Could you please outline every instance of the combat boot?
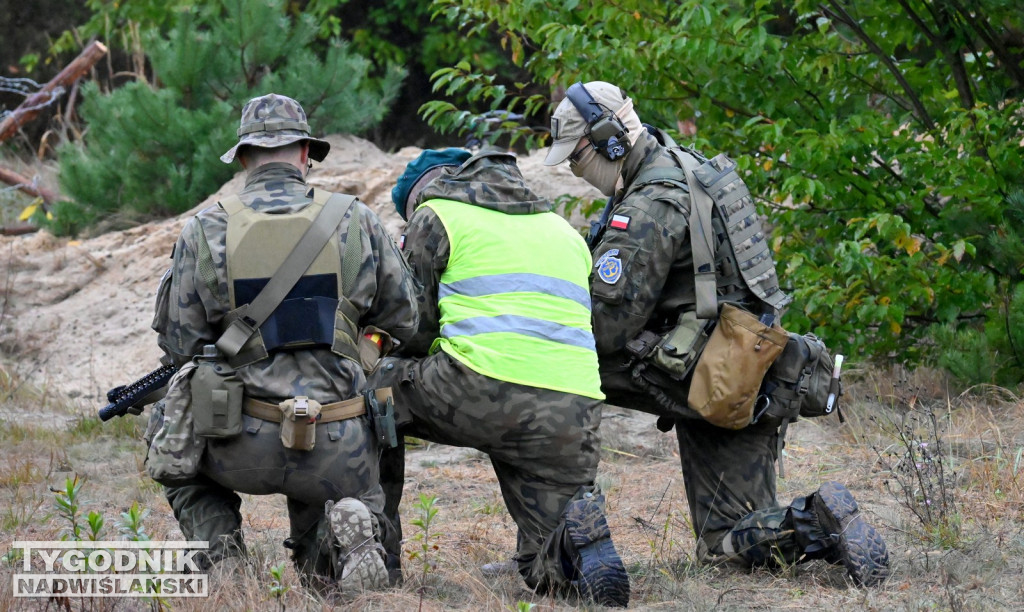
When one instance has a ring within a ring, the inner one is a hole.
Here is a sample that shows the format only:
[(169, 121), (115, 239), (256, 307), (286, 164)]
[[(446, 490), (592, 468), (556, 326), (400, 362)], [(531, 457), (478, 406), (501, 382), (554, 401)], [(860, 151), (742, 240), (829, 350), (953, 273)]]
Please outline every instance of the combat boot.
[(876, 529), (863, 520), (854, 497), (844, 485), (836, 482), (827, 482), (821, 486), (813, 497), (813, 510), (820, 528), (824, 533), (827, 542), (825, 559), (833, 563), (842, 563), (857, 585), (872, 586), (881, 583), (889, 576), (889, 561), (885, 542)]
[(604, 497), (587, 492), (583, 498), (572, 501), (567, 506), (564, 514), (567, 533), (575, 549), (572, 561), (575, 575), (573, 584), (585, 598), (601, 605), (613, 607), (624, 607), (629, 603), (630, 587), (627, 573), (612, 541), (606, 518), (601, 507)]
[(334, 504), (328, 503), (328, 515), (332, 532), (335, 539), (335, 575), (343, 593), (351, 593), (363, 590), (381, 589), (388, 586), (388, 571), (386, 566), (384, 549), (377, 539), (374, 527), (374, 518), (365, 504), (355, 498), (345, 498)]

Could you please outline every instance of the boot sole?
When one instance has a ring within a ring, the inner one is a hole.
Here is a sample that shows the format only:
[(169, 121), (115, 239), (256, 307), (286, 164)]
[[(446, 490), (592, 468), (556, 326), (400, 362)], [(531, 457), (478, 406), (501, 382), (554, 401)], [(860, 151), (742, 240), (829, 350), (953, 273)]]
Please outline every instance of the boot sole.
[(629, 603), (630, 591), (628, 575), (612, 541), (606, 519), (599, 505), (591, 499), (586, 498), (571, 502), (566, 511), (565, 519), (567, 531), (580, 557), (575, 561), (579, 574), (579, 579), (575, 581), (582, 595), (592, 601), (605, 606), (624, 607)]
[(338, 582), (343, 592), (347, 592), (386, 588), (389, 582), (387, 569), (382, 553), (383, 549), (376, 540), (370, 510), (361, 502), (353, 498), (346, 498), (335, 504), (329, 514), (332, 531), (343, 554), (344, 563), (342, 567), (337, 568)]
[(878, 531), (861, 517), (857, 503), (848, 489), (840, 483), (829, 482), (822, 485), (814, 499), (814, 508), (822, 527), (836, 542), (839, 558), (856, 584), (863, 586), (872, 586), (882, 583), (889, 575), (889, 560), (885, 543)]

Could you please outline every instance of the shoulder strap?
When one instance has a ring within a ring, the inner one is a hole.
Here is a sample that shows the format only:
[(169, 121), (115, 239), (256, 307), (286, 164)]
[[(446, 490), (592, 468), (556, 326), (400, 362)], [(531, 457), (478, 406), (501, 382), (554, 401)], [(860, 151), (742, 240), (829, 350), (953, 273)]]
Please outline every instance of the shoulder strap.
[(712, 216), (715, 202), (695, 177), (694, 172), (699, 166), (699, 162), (694, 158), (684, 155), (673, 149), (673, 154), (682, 166), (685, 173), (687, 182), (690, 186), (691, 208), (689, 224), (695, 283), (696, 311), (698, 319), (712, 319), (718, 316), (716, 267), (714, 261), (716, 244), (712, 224)]
[(218, 201), (221, 207), (221, 208), (225, 210), (230, 217), (243, 209), (245, 205), (237, 194), (232, 194)]
[(363, 234), (360, 221), (360, 206), (353, 206), (351, 216), (345, 237), (345, 250), (342, 265), (342, 292), (346, 300), (350, 296), (355, 284), (362, 261), (362, 240)]
[[(267, 284), (248, 306), (246, 315), (235, 319), (216, 342), (217, 348), (228, 357), (235, 356), (252, 335), (277, 307), (318, 255), (337, 230), (345, 214), (352, 206), (356, 198), (350, 195), (332, 194), (317, 216)], [(353, 232), (350, 226), (347, 238)], [(346, 247), (346, 256), (350, 252)]]
[[(690, 149), (677, 146), (667, 146), (667, 149), (677, 161), (681, 168), (667, 167), (651, 168), (641, 172), (630, 187), (630, 193), (650, 183), (667, 183), (675, 185), (687, 191), (691, 198), (689, 226), (694, 270), (697, 318), (710, 319), (718, 317), (717, 298), (717, 279), (714, 259), (716, 247), (712, 225), (712, 216), (715, 203), (693, 173), (702, 164), (703, 157)], [(667, 135), (662, 133), (664, 138), (675, 145)]]
[[(362, 242), (363, 234), (360, 219), (360, 207), (353, 205), (351, 218), (345, 236), (345, 250), (342, 265), (342, 295), (347, 298), (352, 292), (362, 261)], [(335, 195), (325, 190), (312, 189), (313, 201), (324, 204)]]

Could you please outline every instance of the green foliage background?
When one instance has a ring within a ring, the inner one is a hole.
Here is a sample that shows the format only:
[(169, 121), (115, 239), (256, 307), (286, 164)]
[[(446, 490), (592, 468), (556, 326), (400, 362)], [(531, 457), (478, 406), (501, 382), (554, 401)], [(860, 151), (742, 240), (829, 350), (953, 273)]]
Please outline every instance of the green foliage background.
[(318, 26), (310, 15), (287, 15), (283, 0), (256, 2), (221, 0), (193, 6), (183, 2), (175, 12), (139, 22), (153, 83), (143, 77), (104, 94), (96, 82), (86, 85), (81, 114), (89, 128), (83, 139), (60, 148), (60, 178), (63, 191), (74, 199), (57, 205), (52, 224), (56, 231), (70, 234), (102, 218), (120, 217), (133, 220), (177, 214), (196, 205), (230, 178), (238, 169), (217, 160), (234, 142), (240, 109), (250, 97), (274, 91), (300, 100), (316, 133), (360, 133), (376, 124), (386, 112), (405, 73), (391, 65), (381, 77), (372, 77), (370, 61), (349, 51), (348, 43), (334, 40), (315, 46)]
[[(971, 378), (1012, 385), (1024, 379), (1024, 309), (1019, 298), (1024, 280), (1024, 254), (1018, 232), (1024, 208), (1021, 148), (1024, 126), (1020, 100), (1024, 85), (1024, 13), (1014, 1), (990, 0), (966, 3), (950, 1), (793, 2), (694, 0), (673, 3), (639, 0), (492, 3), (486, 0), (436, 0), (435, 5), (449, 20), (501, 31), (533, 81), (566, 87), (576, 80), (608, 80), (621, 86), (634, 100), (642, 120), (672, 128), (689, 119), (697, 125), (697, 147), (738, 157), (752, 192), (762, 196), (761, 207), (774, 224), (774, 246), (787, 290), (796, 298), (784, 321), (791, 330), (815, 331), (848, 354), (912, 363), (961, 360), (969, 346), (982, 345), (993, 359), (990, 370), (979, 367)], [(471, 111), (518, 106), (528, 111), (543, 108), (541, 97), (496, 83), (492, 75), (467, 61), (436, 73), (435, 86), (444, 99), (425, 105), (424, 112), (439, 129), (465, 129), (467, 113), (449, 98), (463, 94)]]

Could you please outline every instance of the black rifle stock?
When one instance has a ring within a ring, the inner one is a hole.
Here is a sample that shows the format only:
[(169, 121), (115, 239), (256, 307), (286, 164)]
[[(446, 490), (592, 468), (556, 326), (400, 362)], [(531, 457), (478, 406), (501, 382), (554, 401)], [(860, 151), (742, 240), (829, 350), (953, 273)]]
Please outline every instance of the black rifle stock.
[[(140, 407), (157, 400), (161, 397), (166, 386), (177, 370), (174, 365), (165, 365), (145, 375), (136, 381), (128, 385), (116, 387), (107, 392), (107, 399), (109, 403), (99, 411), (98, 415), (101, 421), (106, 421), (115, 416), (124, 416), (134, 407)], [(159, 397), (155, 397), (157, 393), (161, 393)]]

